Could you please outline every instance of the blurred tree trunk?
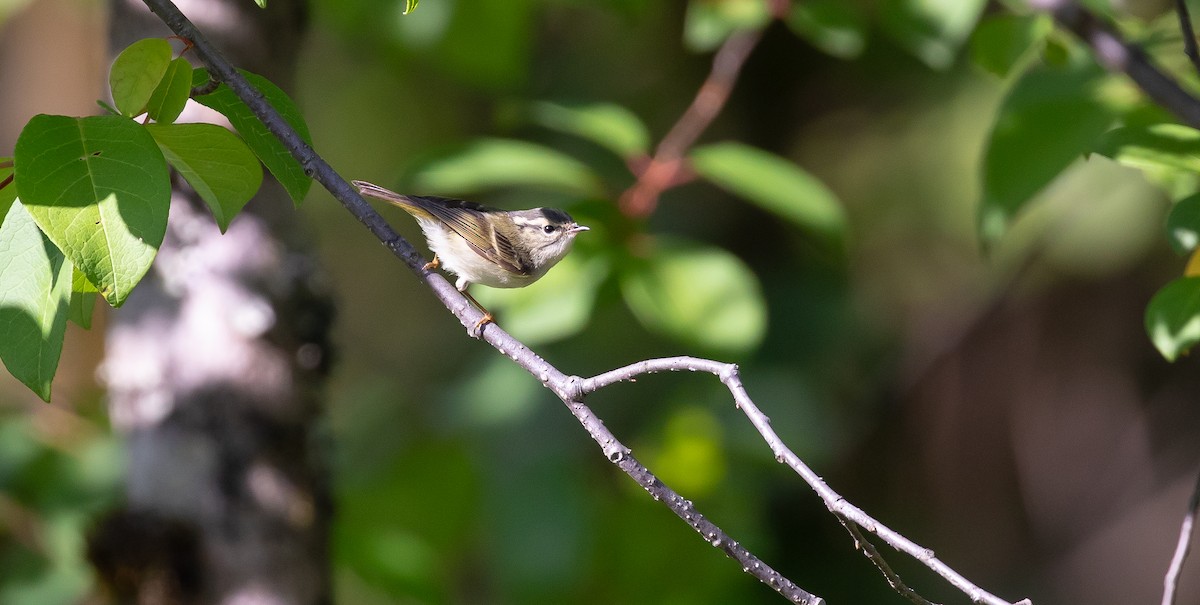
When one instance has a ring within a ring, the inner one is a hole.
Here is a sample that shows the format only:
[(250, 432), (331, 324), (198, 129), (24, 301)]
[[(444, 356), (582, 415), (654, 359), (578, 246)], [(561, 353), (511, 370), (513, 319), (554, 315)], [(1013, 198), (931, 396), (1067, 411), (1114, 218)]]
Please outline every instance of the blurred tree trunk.
[[(316, 278), (315, 261), (296, 236), (298, 220), (283, 189), (271, 179), (222, 236), (203, 203), (182, 180), (176, 178), (167, 235), (150, 274), (111, 320), (102, 377), (108, 384), (112, 425), (126, 434), (130, 446), (126, 506), (101, 523), (90, 542), (89, 553), (111, 595), (121, 603), (319, 604), (331, 602), (328, 563), (329, 495), (317, 429), (329, 356), (327, 339), (332, 307)], [(192, 0), (176, 2), (237, 66), (262, 74), (288, 90), (305, 19), (305, 5), (299, 1), (271, 0), (264, 11), (248, 0)], [(171, 33), (137, 1), (118, 0), (111, 3), (110, 52), (113, 56), (134, 40)], [(211, 120), (201, 107), (190, 106), (181, 121)]]

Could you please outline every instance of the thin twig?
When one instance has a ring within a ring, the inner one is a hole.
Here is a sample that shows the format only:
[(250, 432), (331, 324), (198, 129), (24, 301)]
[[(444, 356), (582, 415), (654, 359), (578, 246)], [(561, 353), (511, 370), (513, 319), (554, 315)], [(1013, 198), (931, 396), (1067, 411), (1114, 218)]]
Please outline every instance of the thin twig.
[(688, 108), (660, 142), (653, 157), (641, 167), (634, 167), (639, 179), (620, 196), (619, 206), (628, 216), (643, 217), (652, 213), (663, 191), (676, 184), (680, 176), (685, 173), (683, 159), (688, 150), (721, 111), (729, 97), (744, 63), (761, 38), (759, 30), (746, 30), (728, 37), (714, 56), (711, 72)]
[[(432, 289), (436, 297), (455, 315), (465, 328), (472, 328), (483, 315), (443, 277), (433, 272), (422, 271), (426, 262), (409, 242), (397, 234), (375, 210), (302, 139), (270, 105), (228, 62), (170, 0), (144, 0), (148, 7), (177, 34), (193, 42), (197, 58), (207, 66), (214, 78), (226, 84), (282, 143), (310, 176), (321, 184), (421, 279)], [(696, 510), (693, 504), (668, 487), (632, 456), (629, 449), (616, 439), (594, 412), (578, 399), (577, 378), (567, 376), (495, 324), (487, 324), (478, 336), (537, 378), (560, 398), (610, 460), (694, 529), (709, 543), (740, 563), (744, 571), (766, 584), (795, 604), (822, 605), (824, 600), (807, 592), (760, 560)]]
[(642, 361), (589, 378), (579, 380), (579, 395), (582, 396), (618, 382), (629, 381), (642, 374), (662, 372), (701, 371), (716, 375), (732, 394), (736, 407), (743, 412), (765, 440), (778, 462), (786, 464), (802, 477), (834, 514), (881, 538), (892, 547), (913, 557), (947, 580), (950, 584), (970, 597), (972, 602), (993, 605), (1029, 605), (1028, 599), (1012, 603), (989, 593), (971, 582), (937, 558), (932, 550), (920, 546), (879, 522), (835, 492), (793, 452), (787, 447), (771, 427), (769, 418), (757, 407), (744, 388), (736, 365), (704, 359), (683, 356)]
[(1190, 94), (1162, 70), (1155, 66), (1143, 50), (1125, 40), (1108, 24), (1073, 0), (1030, 0), (1030, 6), (1050, 13), (1061, 26), (1074, 33), (1092, 48), (1097, 60), (1111, 71), (1125, 73), (1153, 100), (1189, 125), (1200, 129), (1200, 100)]
[(1200, 509), (1200, 477), (1198, 477), (1189, 502), (1187, 513), (1184, 515), (1176, 548), (1169, 567), (1164, 578), (1164, 590), (1161, 605), (1171, 605), (1175, 603), (1179, 579), (1190, 549), (1194, 525), (1197, 514)]
[(1188, 8), (1186, 4), (1186, 0), (1176, 0), (1176, 10), (1180, 24), (1186, 56), (1190, 59), (1198, 74), (1200, 74), (1200, 55)]
[(851, 535), (855, 542), (855, 546), (871, 561), (885, 578), (892, 589), (917, 605), (938, 605), (927, 600), (905, 584), (898, 575), (890, 566), (870, 541), (865, 538), (856, 524), (835, 514), (838, 520)]

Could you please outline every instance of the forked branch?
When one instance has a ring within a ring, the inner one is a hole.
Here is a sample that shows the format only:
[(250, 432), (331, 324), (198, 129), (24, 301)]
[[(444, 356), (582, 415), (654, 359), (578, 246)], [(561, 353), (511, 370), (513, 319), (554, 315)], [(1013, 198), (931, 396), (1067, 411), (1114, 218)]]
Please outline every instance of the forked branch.
[[(148, 7), (176, 34), (192, 42), (196, 55), (209, 69), (214, 79), (226, 84), (283, 144), (309, 175), (322, 185), (402, 261), (431, 288), (440, 301), (467, 327), (475, 326), (482, 314), (441, 275), (423, 269), (425, 261), (411, 244), (395, 232), (373, 208), (362, 199), (354, 188), (328, 165), (213, 46), (170, 0), (144, 0)], [(760, 560), (696, 510), (693, 504), (668, 487), (630, 454), (630, 450), (621, 443), (589, 408), (577, 399), (566, 395), (575, 391), (567, 388), (573, 380), (552, 366), (495, 324), (487, 324), (479, 336), (558, 394), (571, 412), (600, 446), (606, 457), (699, 533), (707, 542), (738, 562), (745, 571), (769, 586), (794, 603), (804, 605), (823, 605), (823, 599), (807, 592)]]
[[(585, 395), (618, 382), (629, 381), (643, 374), (663, 372), (700, 371), (715, 375), (730, 391), (736, 408), (743, 412), (767, 443), (776, 460), (792, 468), (817, 493), (829, 510), (847, 525), (853, 536), (855, 532), (851, 527), (856, 526), (879, 537), (892, 547), (917, 559), (971, 598), (972, 602), (990, 605), (1031, 605), (1028, 599), (1013, 603), (994, 595), (975, 585), (937, 558), (932, 550), (920, 546), (879, 522), (835, 492), (786, 445), (770, 425), (770, 420), (757, 406), (744, 388), (736, 365), (692, 357), (677, 357), (646, 360), (579, 381), (579, 395)], [(876, 551), (856, 536), (856, 542), (891, 582), (898, 579)], [(914, 593), (900, 591), (911, 599)]]
[[(846, 502), (786, 447), (744, 389), (735, 365), (687, 357), (644, 361), (588, 379), (565, 375), (495, 324), (488, 324), (478, 336), (511, 359), (559, 397), (601, 449), (605, 456), (701, 535), (709, 543), (737, 561), (745, 572), (765, 583), (795, 604), (818, 605), (825, 601), (805, 591), (752, 554), (696, 510), (692, 503), (667, 486), (640, 463), (582, 400), (585, 395), (603, 387), (648, 372), (662, 371), (699, 370), (715, 373), (730, 390), (735, 401), (766, 440), (777, 460), (793, 468), (814, 489), (834, 514), (849, 528), (861, 527), (896, 548), (917, 558), (968, 595), (973, 602), (991, 605), (1021, 605), (1029, 602), (1010, 603), (978, 588), (937, 559), (930, 550), (921, 548)], [(308, 174), (324, 187), (419, 277), (465, 328), (473, 326), (482, 316), (443, 276), (422, 269), (426, 262), (410, 243), (396, 233), (372, 207), (305, 142), (252, 86), (248, 83), (169, 0), (143, 0), (176, 34), (193, 42), (196, 57), (208, 67), (213, 78), (228, 85), (296, 159)], [(881, 570), (890, 570), (874, 550), (856, 537), (857, 541)]]

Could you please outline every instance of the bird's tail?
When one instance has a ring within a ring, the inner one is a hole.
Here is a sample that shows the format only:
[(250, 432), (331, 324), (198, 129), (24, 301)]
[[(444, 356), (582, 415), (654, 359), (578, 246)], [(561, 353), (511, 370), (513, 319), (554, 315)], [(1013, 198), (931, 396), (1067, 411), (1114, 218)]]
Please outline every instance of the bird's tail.
[(376, 198), (390, 203), (403, 209), (414, 216), (428, 216), (430, 212), (422, 206), (420, 202), (408, 196), (397, 193), (369, 182), (353, 179), (352, 184), (356, 187), (361, 195)]

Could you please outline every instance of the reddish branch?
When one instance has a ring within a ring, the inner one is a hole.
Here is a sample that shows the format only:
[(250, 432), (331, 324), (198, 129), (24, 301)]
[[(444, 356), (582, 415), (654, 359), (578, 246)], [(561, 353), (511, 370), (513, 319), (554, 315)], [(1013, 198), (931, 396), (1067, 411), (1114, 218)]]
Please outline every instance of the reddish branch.
[[(2, 180), (0, 180), (0, 191), (12, 183), (15, 173), (14, 174), (10, 174)], [(5, 160), (0, 162), (0, 169), (8, 169), (14, 167), (14, 160)], [(4, 217), (0, 217), (1, 220)]]
[(761, 31), (747, 30), (733, 35), (727, 39), (714, 56), (712, 70), (689, 107), (658, 145), (654, 157), (648, 160), (644, 158), (631, 162), (631, 168), (638, 177), (637, 181), (622, 194), (619, 202), (621, 210), (629, 217), (645, 217), (653, 212), (662, 192), (691, 178), (683, 160), (685, 154), (721, 111), (728, 99), (745, 62), (761, 37)]

